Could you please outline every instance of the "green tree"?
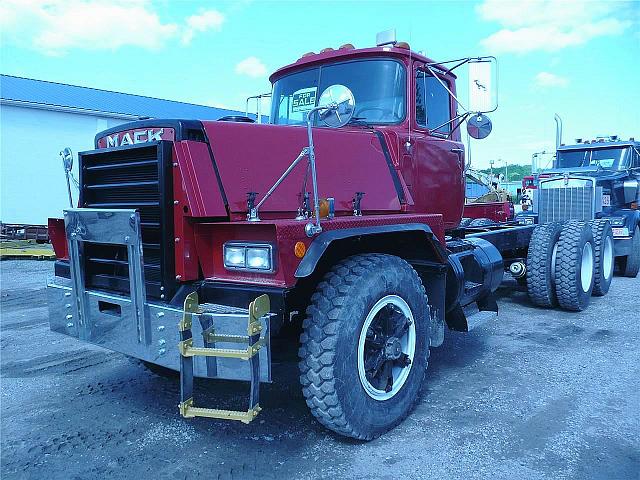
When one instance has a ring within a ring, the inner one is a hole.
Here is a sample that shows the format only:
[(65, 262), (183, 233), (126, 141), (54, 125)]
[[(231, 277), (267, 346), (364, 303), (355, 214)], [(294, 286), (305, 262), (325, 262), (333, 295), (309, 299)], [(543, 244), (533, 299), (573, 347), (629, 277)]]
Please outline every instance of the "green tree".
[[(505, 178), (505, 181), (520, 181), (524, 176), (531, 175), (531, 165), (509, 164), (507, 166), (508, 178)], [(505, 175), (505, 169), (504, 164), (501, 165), (495, 162), (493, 169), (493, 175)], [(488, 174), (492, 173), (491, 172), (491, 168), (487, 168), (478, 171)]]

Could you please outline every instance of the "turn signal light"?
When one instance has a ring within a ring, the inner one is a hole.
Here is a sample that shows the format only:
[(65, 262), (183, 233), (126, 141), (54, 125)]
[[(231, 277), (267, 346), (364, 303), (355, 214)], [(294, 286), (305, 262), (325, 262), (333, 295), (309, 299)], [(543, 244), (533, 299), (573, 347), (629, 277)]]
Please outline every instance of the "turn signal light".
[(630, 206), (630, 208), (634, 210), (638, 209), (638, 203), (636, 202), (632, 202)]
[(294, 253), (297, 258), (303, 258), (306, 252), (306, 247), (304, 243), (300, 241), (296, 242), (296, 243), (294, 247)]

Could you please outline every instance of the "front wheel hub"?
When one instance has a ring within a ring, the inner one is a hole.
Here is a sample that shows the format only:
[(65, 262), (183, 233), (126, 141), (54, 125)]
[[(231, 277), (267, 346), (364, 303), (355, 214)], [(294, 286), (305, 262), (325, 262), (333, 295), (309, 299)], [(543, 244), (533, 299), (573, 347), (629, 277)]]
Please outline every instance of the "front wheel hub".
[(357, 359), (359, 378), (362, 385), (367, 394), (372, 398), (379, 401), (387, 400), (395, 395), (401, 390), (409, 375), (416, 348), (416, 331), (412, 311), (404, 299), (396, 295), (388, 295), (379, 300), (370, 310), (362, 326), (358, 344), (358, 354)]
[(401, 357), (402, 351), (402, 347), (399, 339), (394, 337), (388, 339), (385, 348), (385, 353), (386, 359), (391, 360), (395, 360)]

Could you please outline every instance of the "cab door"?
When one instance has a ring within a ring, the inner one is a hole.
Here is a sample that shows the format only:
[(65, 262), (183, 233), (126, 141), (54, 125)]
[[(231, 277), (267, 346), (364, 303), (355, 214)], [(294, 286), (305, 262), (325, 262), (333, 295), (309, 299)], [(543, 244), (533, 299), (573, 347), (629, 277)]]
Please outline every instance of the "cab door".
[(410, 120), (412, 124), (412, 132), (414, 172), (414, 199), (417, 210), (429, 213), (442, 213), (446, 229), (457, 227), (462, 216), (465, 198), (464, 168), (465, 162), (463, 145), (460, 141), (460, 128), (455, 129), (458, 121), (450, 121), (455, 117), (456, 107), (455, 100), (447, 89), (455, 94), (455, 84), (452, 77), (440, 76), (436, 77), (418, 63), (414, 68), (412, 93), (414, 109), (414, 114)]

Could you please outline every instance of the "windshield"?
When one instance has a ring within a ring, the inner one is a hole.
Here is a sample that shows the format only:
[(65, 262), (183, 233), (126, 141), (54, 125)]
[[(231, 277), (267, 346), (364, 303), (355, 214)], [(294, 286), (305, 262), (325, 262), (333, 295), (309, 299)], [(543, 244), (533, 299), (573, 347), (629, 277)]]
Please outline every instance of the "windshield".
[(616, 148), (608, 148), (577, 150), (566, 150), (557, 152), (556, 168), (570, 168), (579, 167), (598, 166), (605, 169), (616, 169), (625, 168), (629, 166), (630, 151), (629, 147), (623, 148), (618, 147)]
[(274, 83), (271, 113), (271, 124), (299, 125), (306, 123), (306, 116), (309, 110), (315, 107), (321, 93), (329, 86), (336, 84), (344, 85), (352, 91), (357, 105), (351, 123), (382, 124), (398, 123), (405, 118), (405, 96), (406, 86), (404, 65), (394, 60), (374, 59), (376, 60), (363, 60), (320, 66), (285, 76)]

